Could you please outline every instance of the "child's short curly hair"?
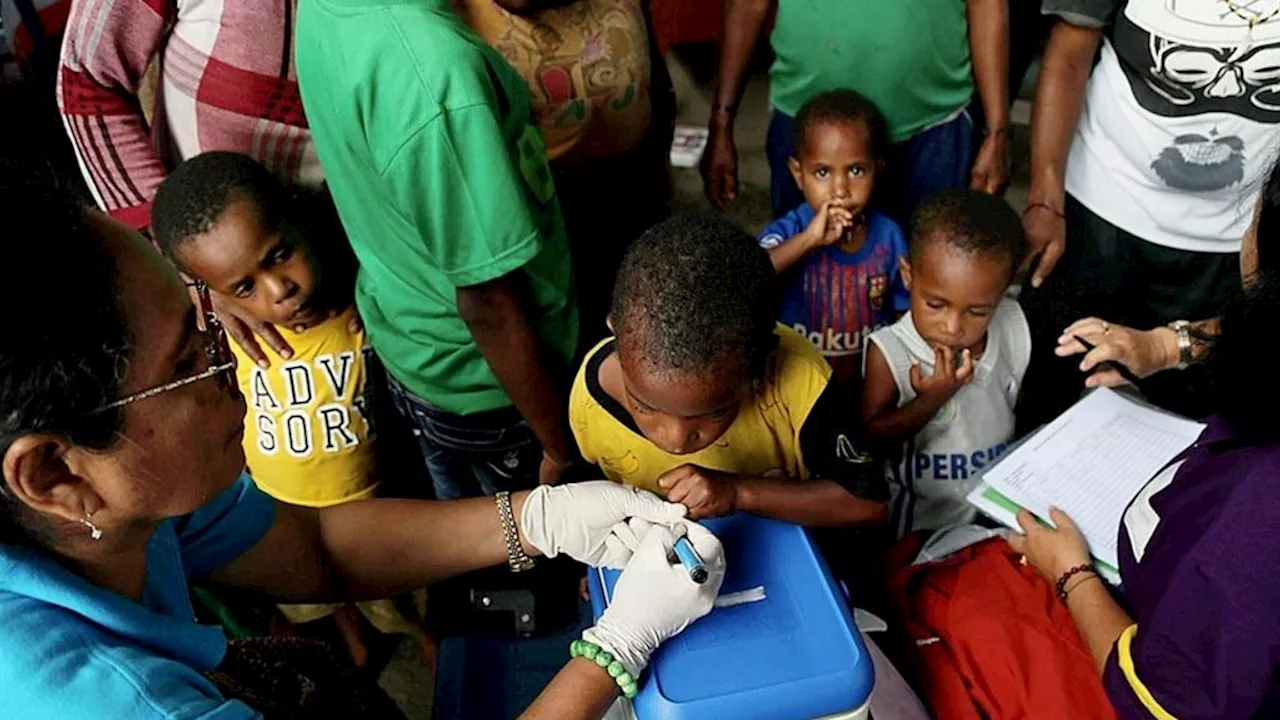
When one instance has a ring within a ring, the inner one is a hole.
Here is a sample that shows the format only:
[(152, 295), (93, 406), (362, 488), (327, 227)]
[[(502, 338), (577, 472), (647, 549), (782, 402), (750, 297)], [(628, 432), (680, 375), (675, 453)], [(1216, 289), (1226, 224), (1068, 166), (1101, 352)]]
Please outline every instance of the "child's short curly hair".
[(868, 147), (874, 160), (883, 160), (888, 154), (890, 143), (887, 122), (878, 107), (868, 98), (853, 90), (839, 89), (817, 94), (802, 106), (795, 119), (793, 143), (797, 157), (804, 151), (811, 132), (816, 127), (826, 124), (865, 125)]
[(622, 351), (636, 350), (647, 369), (660, 373), (689, 374), (734, 372), (755, 379), (763, 372), (765, 361), (776, 345), (774, 331), (777, 308), (774, 270), (767, 254), (751, 236), (721, 216), (710, 214), (679, 214), (649, 230), (628, 248), (617, 277), (610, 317)]
[(166, 178), (157, 191), (152, 209), (152, 232), (161, 251), (168, 259), (178, 265), (177, 250), (187, 239), (209, 231), (229, 205), (242, 198), (254, 204), (264, 228), (274, 229), (280, 224), (289, 204), (288, 194), (283, 185), (264, 167), (247, 155), (223, 151), (214, 151), (195, 156), (182, 163)]
[(918, 262), (924, 248), (930, 243), (941, 242), (961, 251), (1009, 261), (1011, 277), (1026, 253), (1026, 238), (1021, 221), (1017, 214), (1003, 198), (972, 189), (952, 189), (942, 191), (921, 203), (912, 216), (909, 253), (913, 262)]

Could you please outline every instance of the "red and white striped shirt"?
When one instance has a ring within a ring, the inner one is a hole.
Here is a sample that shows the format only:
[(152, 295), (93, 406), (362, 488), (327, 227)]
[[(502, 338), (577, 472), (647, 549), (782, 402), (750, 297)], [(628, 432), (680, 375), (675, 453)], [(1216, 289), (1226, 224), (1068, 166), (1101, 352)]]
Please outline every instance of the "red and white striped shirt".
[[(319, 186), (322, 176), (299, 96), (293, 62), (294, 21), (297, 0), (75, 0), (64, 39), (58, 82), (58, 98), (63, 118), (83, 172), (100, 207), (122, 221), (140, 229), (149, 225), (151, 203), (156, 189), (174, 163), (206, 151), (225, 150), (249, 154), (287, 183)], [(148, 127), (137, 93), (152, 57), (161, 59), (154, 127)]]

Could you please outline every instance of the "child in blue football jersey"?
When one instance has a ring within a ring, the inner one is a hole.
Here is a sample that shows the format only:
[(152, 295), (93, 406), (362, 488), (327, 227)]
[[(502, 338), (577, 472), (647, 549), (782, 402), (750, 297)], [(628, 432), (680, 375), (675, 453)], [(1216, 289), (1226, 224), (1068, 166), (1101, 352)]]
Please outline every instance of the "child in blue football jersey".
[(768, 250), (775, 269), (783, 275), (784, 295), (778, 320), (803, 335), (822, 352), (841, 381), (860, 377), (861, 355), (865, 339), (875, 329), (893, 323), (909, 306), (909, 297), (899, 274), (899, 259), (907, 255), (906, 239), (900, 227), (891, 219), (867, 208), (889, 143), (884, 117), (872, 102), (852, 90), (836, 90), (817, 95), (802, 107), (796, 118), (795, 156), (789, 160), (791, 172), (807, 201), (767, 227), (759, 237), (759, 244)]

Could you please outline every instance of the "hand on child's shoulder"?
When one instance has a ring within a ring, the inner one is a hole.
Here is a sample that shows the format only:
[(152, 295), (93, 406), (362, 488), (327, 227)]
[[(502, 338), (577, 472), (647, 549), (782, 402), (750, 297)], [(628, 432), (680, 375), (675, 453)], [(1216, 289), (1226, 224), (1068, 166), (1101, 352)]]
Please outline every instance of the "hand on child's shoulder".
[(958, 357), (956, 352), (949, 347), (935, 348), (935, 362), (932, 374), (926, 376), (919, 362), (913, 363), (910, 372), (911, 385), (918, 397), (941, 404), (947, 401), (962, 387), (972, 379), (974, 372), (974, 362), (971, 351), (965, 348)]

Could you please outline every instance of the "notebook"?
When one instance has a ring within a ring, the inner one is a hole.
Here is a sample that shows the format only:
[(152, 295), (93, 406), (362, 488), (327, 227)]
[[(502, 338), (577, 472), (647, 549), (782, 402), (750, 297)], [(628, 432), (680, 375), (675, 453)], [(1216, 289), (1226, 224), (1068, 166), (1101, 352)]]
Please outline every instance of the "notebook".
[(1152, 478), (1194, 442), (1206, 426), (1143, 404), (1107, 388), (1095, 391), (1009, 452), (983, 475), (982, 482), (966, 499), (986, 515), (1016, 529), (1016, 513), (1024, 507), (1048, 524), (1050, 506), (1055, 506), (1067, 513), (1082, 531), (1099, 571), (1113, 583), (1118, 583), (1117, 540), (1122, 516), (1131, 501)]

